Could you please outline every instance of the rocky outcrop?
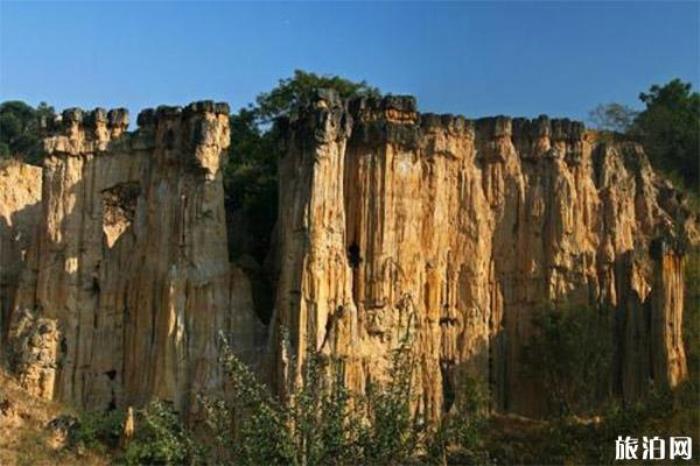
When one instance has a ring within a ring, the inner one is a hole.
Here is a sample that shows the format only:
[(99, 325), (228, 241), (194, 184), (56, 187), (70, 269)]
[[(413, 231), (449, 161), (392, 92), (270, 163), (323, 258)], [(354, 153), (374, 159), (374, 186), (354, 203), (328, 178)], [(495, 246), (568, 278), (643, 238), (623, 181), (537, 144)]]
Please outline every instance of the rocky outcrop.
[(41, 169), (11, 159), (0, 161), (0, 354), (2, 354), (9, 325), (9, 318), (20, 277), (29, 259), (29, 251), (41, 213)]
[(76, 109), (65, 111), (45, 141), (46, 156), (43, 169), (42, 214), (35, 256), (20, 282), (14, 307), (10, 339), (15, 369), (22, 383), (33, 393), (89, 408), (138, 405), (154, 397), (173, 401), (182, 412), (191, 412), (192, 398), (199, 392), (218, 389), (222, 382), (218, 363), (220, 331), (230, 338), (234, 348), (253, 349), (261, 330), (253, 315), (249, 287), (245, 276), (228, 262), (220, 161), (229, 143), (228, 105), (200, 102), (184, 107), (162, 107), (140, 113), (136, 132), (127, 133), (128, 116), (124, 110), (82, 112)]
[[(463, 374), (481, 377), (490, 383), (496, 409), (532, 414), (538, 411), (544, 397), (521, 376), (521, 350), (532, 334), (531, 315), (546, 302), (607, 305), (616, 316), (615, 344), (620, 358), (613, 383), (625, 398), (639, 397), (651, 381), (673, 386), (686, 375), (681, 333), (683, 289), (683, 224), (690, 214), (651, 169), (640, 147), (631, 143), (604, 143), (577, 122), (542, 117), (532, 120), (497, 117), (472, 121), (449, 115), (418, 114), (413, 98), (358, 99), (346, 104), (333, 93), (321, 93), (292, 121), (282, 122), (287, 141), (286, 153), (280, 162), (279, 275), (271, 348), (277, 377), (299, 377), (308, 348), (342, 359), (347, 384), (361, 391), (369, 380), (381, 378), (393, 351), (408, 338), (414, 354), (419, 411), (431, 420), (452, 407)], [(289, 329), (292, 353), (287, 357), (281, 342), (281, 328)]]
[(223, 331), (237, 352), (253, 364), (268, 359), (271, 379), (283, 395), (290, 381), (302, 382), (303, 365), (310, 350), (340, 360), (346, 385), (363, 391), (369, 382), (384, 379), (396, 349), (410, 350), (418, 412), (433, 421), (459, 401), (464, 375), (480, 377), (490, 386), (494, 409), (537, 415), (545, 397), (537, 384), (521, 376), (521, 352), (533, 333), (532, 316), (544, 303), (596, 305), (613, 313), (616, 360), (611, 385), (625, 399), (637, 399), (653, 383), (674, 386), (687, 375), (682, 337), (684, 249), (693, 220), (675, 189), (653, 172), (641, 148), (634, 143), (604, 142), (578, 122), (542, 117), (532, 120), (501, 117), (473, 120), (447, 115), (419, 114), (413, 98), (356, 99), (347, 103), (332, 92), (321, 92), (292, 119), (279, 122), (286, 150), (279, 163), (279, 213), (271, 255), (275, 290), (257, 301), (275, 300), (266, 358), (263, 349), (266, 330), (255, 316), (250, 276), (260, 273), (258, 264), (230, 265), (227, 239), (239, 237), (226, 230), (221, 162), (229, 143), (228, 106), (206, 102), (143, 111), (135, 132), (128, 132), (125, 110), (66, 111), (49, 129), (41, 181), (36, 169), (15, 164), (0, 172), (0, 240), (3, 254), (0, 295), (8, 342), (3, 345), (21, 383), (33, 393), (89, 408), (137, 406), (154, 397), (173, 401), (181, 412), (195, 414), (194, 394), (222, 389), (218, 334)]

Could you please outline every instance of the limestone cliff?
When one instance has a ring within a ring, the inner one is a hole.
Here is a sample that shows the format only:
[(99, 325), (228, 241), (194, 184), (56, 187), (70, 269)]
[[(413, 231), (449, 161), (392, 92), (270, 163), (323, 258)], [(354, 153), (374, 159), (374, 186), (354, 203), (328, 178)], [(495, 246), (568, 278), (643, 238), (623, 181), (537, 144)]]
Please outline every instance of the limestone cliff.
[(228, 105), (202, 101), (182, 108), (168, 106), (142, 112), (138, 118), (139, 130), (127, 134), (128, 118), (124, 110), (83, 112), (76, 109), (65, 111), (45, 140), (46, 156), (43, 169), (42, 210), (36, 248), (18, 288), (9, 335), (14, 369), (23, 385), (36, 394), (93, 409), (142, 403), (152, 396), (174, 401), (183, 412), (189, 412), (195, 393), (220, 387), (218, 331), (226, 333), (235, 346), (253, 348), (257, 329), (245, 276), (228, 263), (220, 161), (229, 143)]
[(94, 409), (143, 403), (152, 396), (174, 401), (181, 412), (192, 413), (195, 393), (221, 389), (218, 331), (222, 331), (248, 362), (271, 361), (272, 382), (282, 390), (289, 380), (299, 380), (308, 349), (342, 359), (345, 382), (356, 391), (383, 377), (397, 346), (408, 346), (413, 353), (418, 410), (433, 420), (454, 404), (464, 374), (480, 377), (490, 384), (495, 409), (536, 414), (545, 396), (520, 376), (521, 352), (532, 333), (531, 316), (544, 302), (606, 305), (614, 314), (617, 361), (611, 383), (618, 394), (632, 400), (646, 392), (649, 380), (672, 387), (687, 375), (682, 336), (684, 246), (692, 217), (675, 190), (653, 172), (641, 148), (633, 143), (604, 142), (577, 122), (542, 117), (532, 120), (501, 117), (478, 119), (418, 113), (412, 97), (342, 101), (333, 92), (321, 92), (292, 119), (279, 122), (286, 150), (279, 163), (279, 214), (271, 260), (276, 282), (267, 358), (260, 347), (266, 331), (254, 314), (251, 285), (245, 272), (230, 263), (225, 217), (221, 162), (229, 143), (228, 106), (209, 102), (143, 111), (135, 132), (128, 132), (125, 110), (66, 111), (48, 130), (42, 171), (14, 163), (0, 169), (0, 242), (2, 257), (0, 288), (6, 355), (21, 383), (34, 394)]
[(0, 161), (0, 354), (2, 354), (9, 325), (9, 317), (20, 276), (28, 260), (28, 254), (41, 213), (41, 168), (11, 160)]
[[(606, 304), (616, 313), (615, 345), (620, 359), (614, 374), (614, 386), (625, 398), (635, 398), (646, 390), (649, 380), (673, 386), (687, 374), (681, 334), (683, 290), (683, 225), (690, 217), (672, 188), (654, 174), (640, 147), (631, 143), (602, 143), (579, 123), (542, 117), (532, 120), (497, 117), (472, 121), (448, 115), (418, 114), (413, 98), (358, 99), (346, 104), (333, 93), (322, 93), (293, 120), (283, 122), (287, 142), (286, 153), (280, 162), (279, 275), (271, 348), (277, 376), (298, 377), (308, 346), (343, 359), (346, 382), (360, 391), (370, 379), (381, 378), (392, 350), (407, 336), (414, 353), (420, 411), (433, 420), (452, 405), (462, 373), (479, 376), (490, 382), (497, 409), (533, 414), (544, 396), (520, 378), (520, 353), (532, 332), (531, 315), (544, 302)], [(280, 346), (280, 327), (289, 328), (293, 357), (287, 357)]]

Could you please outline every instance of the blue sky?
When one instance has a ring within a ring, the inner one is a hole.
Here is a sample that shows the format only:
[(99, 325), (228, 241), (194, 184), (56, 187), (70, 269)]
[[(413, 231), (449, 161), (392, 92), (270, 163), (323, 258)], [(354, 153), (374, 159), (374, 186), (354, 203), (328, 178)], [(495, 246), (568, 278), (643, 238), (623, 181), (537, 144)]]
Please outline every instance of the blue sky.
[(205, 98), (228, 101), (235, 110), (298, 68), (366, 80), (387, 92), (416, 94), (422, 111), (462, 114), (471, 117), (499, 114), (530, 116), (541, 114), (582, 118), (598, 103), (616, 101), (639, 107), (637, 95), (651, 85), (678, 77), (698, 87), (700, 70), (700, 2), (598, 2), (342, 3), (305, 3), (67, 2), (0, 2), (0, 100), (19, 99), (35, 104), (45, 100), (59, 109), (71, 106), (126, 106), (133, 112), (160, 104), (183, 104)]

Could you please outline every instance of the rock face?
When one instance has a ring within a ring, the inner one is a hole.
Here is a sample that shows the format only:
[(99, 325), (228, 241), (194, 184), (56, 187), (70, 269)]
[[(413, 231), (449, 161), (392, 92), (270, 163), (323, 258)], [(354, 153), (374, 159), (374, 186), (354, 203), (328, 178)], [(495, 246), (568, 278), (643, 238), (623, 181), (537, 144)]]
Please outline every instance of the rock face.
[(142, 404), (153, 396), (173, 401), (182, 412), (190, 412), (194, 394), (221, 386), (218, 358), (220, 330), (229, 337), (235, 348), (253, 348), (259, 329), (252, 313), (249, 286), (244, 275), (228, 263), (220, 163), (229, 142), (228, 105), (202, 101), (185, 107), (161, 107), (140, 113), (137, 132), (126, 133), (128, 118), (124, 110), (83, 112), (76, 109), (66, 111), (45, 140), (46, 155), (43, 170), (42, 214), (34, 256), (18, 287), (9, 337), (14, 367), (23, 385), (35, 394), (89, 408)]
[[(394, 349), (407, 340), (414, 353), (419, 412), (434, 420), (454, 403), (464, 373), (488, 380), (497, 409), (535, 414), (545, 398), (520, 376), (520, 355), (532, 332), (532, 313), (546, 302), (608, 305), (616, 315), (615, 344), (619, 360), (613, 376), (614, 389), (631, 400), (644, 393), (650, 381), (672, 386), (687, 375), (681, 332), (683, 292), (683, 227), (689, 214), (679, 203), (674, 191), (654, 174), (640, 147), (631, 143), (602, 144), (579, 123), (568, 120), (489, 118), (472, 121), (448, 115), (417, 114), (413, 98), (399, 97), (342, 102), (334, 93), (322, 93), (293, 120), (284, 123), (288, 148), (280, 163), (279, 276), (271, 345), (276, 377), (299, 378), (305, 355), (309, 348), (343, 359), (346, 384), (361, 391), (369, 380), (381, 378)], [(287, 356), (281, 342), (282, 327), (289, 330), (292, 355)]]
[(41, 168), (25, 164), (12, 160), (0, 161), (0, 354), (2, 354), (9, 325), (9, 317), (20, 276), (27, 263), (29, 257), (28, 253), (41, 215)]
[(249, 363), (268, 360), (272, 381), (283, 394), (290, 380), (300, 380), (308, 350), (341, 359), (344, 380), (352, 389), (363, 390), (370, 381), (382, 379), (398, 346), (411, 349), (418, 410), (430, 421), (455, 405), (465, 375), (480, 377), (490, 385), (495, 409), (531, 414), (539, 413), (545, 396), (521, 376), (521, 352), (533, 333), (531, 317), (544, 303), (602, 305), (614, 312), (616, 361), (611, 385), (626, 400), (641, 397), (651, 381), (672, 387), (687, 375), (682, 337), (683, 293), (683, 250), (691, 216), (672, 187), (654, 174), (640, 147), (631, 143), (607, 143), (570, 120), (489, 118), (472, 121), (448, 115), (418, 114), (413, 98), (357, 99), (347, 103), (331, 92), (322, 92), (292, 120), (279, 122), (287, 145), (279, 166), (279, 215), (270, 262), (275, 264), (275, 298), (266, 358), (261, 347), (266, 331), (255, 317), (250, 283), (244, 271), (229, 263), (226, 226), (220, 164), (229, 142), (228, 106), (206, 102), (141, 112), (137, 130), (129, 134), (124, 110), (66, 111), (45, 140), (46, 157), (40, 180), (37, 169), (15, 164), (0, 169), (1, 299), (6, 353), (22, 384), (35, 394), (89, 408), (139, 405), (154, 397), (172, 400), (183, 413), (193, 413), (196, 392), (221, 389), (218, 332), (223, 332)]

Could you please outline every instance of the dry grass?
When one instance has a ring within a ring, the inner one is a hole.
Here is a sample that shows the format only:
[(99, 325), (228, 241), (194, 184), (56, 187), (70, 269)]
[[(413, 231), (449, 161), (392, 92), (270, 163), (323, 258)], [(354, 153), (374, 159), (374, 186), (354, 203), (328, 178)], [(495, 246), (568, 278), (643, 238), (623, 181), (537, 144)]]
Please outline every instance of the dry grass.
[(62, 414), (76, 415), (74, 411), (58, 404), (29, 395), (13, 379), (0, 369), (0, 466), (20, 465), (105, 465), (110, 463), (107, 457), (94, 451), (78, 452), (60, 447), (53, 433), (46, 426), (49, 421)]

